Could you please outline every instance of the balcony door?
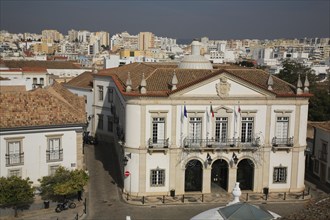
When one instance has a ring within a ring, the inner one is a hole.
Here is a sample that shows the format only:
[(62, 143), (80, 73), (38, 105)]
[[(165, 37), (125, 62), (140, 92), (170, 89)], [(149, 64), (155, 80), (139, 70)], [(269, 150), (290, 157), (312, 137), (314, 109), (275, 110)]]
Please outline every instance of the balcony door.
[(19, 164), (21, 161), (20, 152), (21, 154), (20, 149), (20, 142), (18, 141), (12, 141), (14, 142), (9, 142), (8, 145), (9, 162), (9, 164)]
[(288, 136), (289, 118), (287, 117), (277, 117), (276, 126), (276, 133), (275, 135), (277, 139), (281, 142), (282, 142), (286, 143)]
[(226, 117), (216, 117), (216, 119), (215, 124), (216, 122), (215, 129), (215, 141), (221, 143), (225, 143), (227, 140), (227, 136), (228, 118)]
[(201, 141), (202, 137), (202, 118), (200, 117), (190, 117), (189, 124), (189, 138), (190, 138), (192, 143), (199, 143)]
[(152, 123), (152, 143), (156, 144), (159, 143), (165, 139), (165, 118), (163, 117), (154, 117)]

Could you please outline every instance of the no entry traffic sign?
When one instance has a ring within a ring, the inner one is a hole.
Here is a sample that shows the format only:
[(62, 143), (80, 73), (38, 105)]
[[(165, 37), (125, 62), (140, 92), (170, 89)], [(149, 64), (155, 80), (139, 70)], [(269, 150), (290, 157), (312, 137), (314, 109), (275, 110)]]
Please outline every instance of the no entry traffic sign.
[(124, 175), (127, 177), (130, 176), (130, 172), (129, 171), (125, 171)]

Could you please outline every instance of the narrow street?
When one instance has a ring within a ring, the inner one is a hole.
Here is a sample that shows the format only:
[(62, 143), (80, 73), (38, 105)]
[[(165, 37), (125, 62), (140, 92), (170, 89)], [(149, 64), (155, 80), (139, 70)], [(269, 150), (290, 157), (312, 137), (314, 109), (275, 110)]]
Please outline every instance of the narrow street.
[[(169, 205), (164, 205), (158, 206), (154, 205), (146, 206), (131, 205), (122, 200), (120, 193), (120, 188), (116, 187), (118, 183), (121, 184), (119, 179), (120, 175), (118, 167), (118, 162), (114, 151), (111, 146), (100, 142), (97, 146), (85, 145), (86, 162), (90, 178), (88, 193), (89, 197), (87, 201), (88, 209), (86, 219), (93, 220), (105, 219), (122, 220), (126, 220), (127, 215), (133, 220), (142, 219), (165, 219), (179, 219), (181, 220), (188, 219), (202, 212), (212, 208), (223, 206), (224, 204), (213, 204), (209, 203), (199, 204)], [(263, 204), (262, 206), (267, 209), (277, 213), (283, 216), (293, 212), (298, 211), (304, 207), (304, 203), (281, 203), (277, 204)]]

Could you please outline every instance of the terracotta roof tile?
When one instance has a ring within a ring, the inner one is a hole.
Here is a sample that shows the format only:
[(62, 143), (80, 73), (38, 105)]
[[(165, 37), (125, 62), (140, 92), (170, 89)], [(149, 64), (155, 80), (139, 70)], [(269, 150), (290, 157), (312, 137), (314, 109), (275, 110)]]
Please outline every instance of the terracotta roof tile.
[(93, 77), (92, 72), (85, 72), (72, 79), (67, 83), (63, 85), (66, 86), (79, 88), (92, 89), (93, 87)]
[(58, 83), (54, 83), (54, 85), (45, 89), (37, 89), (32, 91), (22, 92), (0, 92), (0, 129), (9, 129), (21, 127), (45, 126), (49, 126), (77, 124), (86, 124), (86, 118), (84, 110), (84, 99), (71, 93)]
[(77, 64), (72, 62), (66, 61), (26, 61), (18, 60), (20, 61), (12, 60), (3, 60), (4, 65), (9, 68), (14, 68), (33, 67), (41, 67), (47, 69), (80, 69), (80, 66)]
[[(169, 65), (153, 64), (145, 63), (134, 63), (126, 65), (117, 68), (113, 68), (100, 71), (96, 76), (111, 76), (124, 95), (133, 96), (167, 96), (171, 93), (179, 91), (216, 75), (226, 73), (249, 83), (273, 93), (278, 96), (286, 97), (295, 96), (307, 97), (311, 95), (309, 94), (296, 95), (294, 86), (274, 76), (273, 77), (274, 84), (272, 92), (268, 90), (267, 82), (269, 75), (267, 72), (258, 69), (241, 67), (226, 65), (222, 66), (222, 69), (207, 70), (185, 69), (177, 69), (177, 66), (173, 64)], [(139, 89), (143, 73), (144, 73), (147, 84), (146, 88), (147, 90), (147, 94), (140, 94)], [(177, 90), (171, 92), (171, 82), (174, 70), (175, 71), (178, 79)], [(126, 82), (129, 71), (130, 73), (132, 84), (132, 92), (128, 93), (125, 93)]]

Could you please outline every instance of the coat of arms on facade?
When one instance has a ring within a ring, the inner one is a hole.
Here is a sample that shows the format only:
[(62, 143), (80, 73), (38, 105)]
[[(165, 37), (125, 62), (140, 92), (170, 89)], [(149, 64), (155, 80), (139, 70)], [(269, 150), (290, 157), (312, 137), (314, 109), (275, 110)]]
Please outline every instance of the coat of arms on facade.
[(216, 84), (216, 87), (217, 93), (220, 98), (224, 98), (228, 96), (229, 94), (230, 89), (231, 85), (228, 83), (227, 78), (223, 77), (220, 77), (220, 82)]

